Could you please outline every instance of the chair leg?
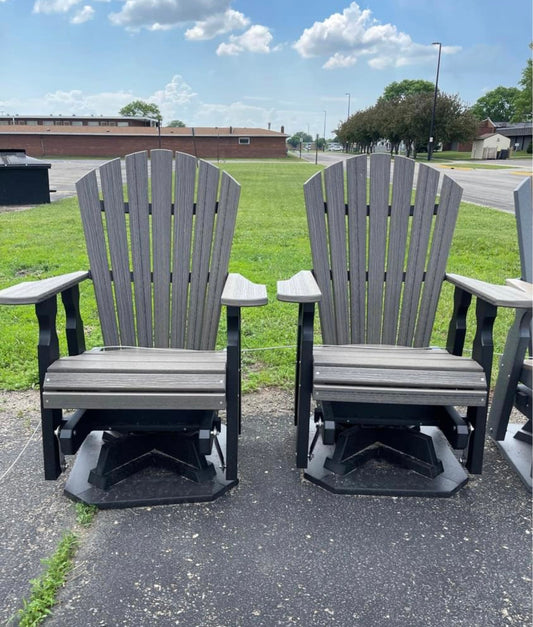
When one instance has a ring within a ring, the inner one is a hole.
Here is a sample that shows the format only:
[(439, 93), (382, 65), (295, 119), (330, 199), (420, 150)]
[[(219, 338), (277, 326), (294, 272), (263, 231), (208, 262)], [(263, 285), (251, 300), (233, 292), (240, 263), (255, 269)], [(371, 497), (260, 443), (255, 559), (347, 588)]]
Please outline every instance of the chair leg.
[(57, 298), (54, 296), (36, 304), (35, 309), (39, 325), (39, 338), (37, 350), (38, 358), (39, 380), (41, 395), (41, 414), (44, 468), (45, 479), (54, 480), (62, 473), (62, 457), (56, 432), (62, 421), (62, 409), (48, 409), (44, 407), (42, 393), (46, 371), (50, 365), (59, 358), (59, 343), (56, 330)]
[(481, 406), (479, 407), (469, 407), (467, 410), (467, 420), (473, 426), (473, 431), (470, 436), (468, 450), (468, 454), (465, 466), (471, 474), (481, 474), (482, 470), (486, 428), (487, 406)]
[(489, 419), (489, 430), (492, 437), (496, 440), (500, 441), (504, 439), (514, 401), (523, 361), (529, 341), (529, 326), (532, 312), (524, 310), (517, 310), (514, 323), (508, 334), (498, 376), (495, 387)]
[(240, 351), (240, 309), (236, 307), (227, 307), (227, 324), (228, 334), (226, 392), (227, 402), (227, 410), (226, 463), (226, 480), (232, 481), (237, 479), (238, 446), (238, 437), (240, 430), (240, 408), (241, 404), (240, 385), (241, 372)]
[(308, 464), (309, 424), (311, 409), (311, 402), (313, 371), (313, 359), (312, 355), (313, 345), (313, 335), (314, 303), (303, 303), (301, 307), (301, 318), (302, 322), (300, 335), (300, 355), (296, 393), (297, 397), (297, 412), (296, 416), (297, 432), (297, 459), (296, 463), (298, 468), (306, 468)]
[(41, 411), (42, 440), (44, 467), (44, 475), (46, 480), (56, 480), (63, 471), (63, 456), (60, 450), (58, 438), (55, 432), (62, 422), (62, 411), (59, 409), (43, 409)]

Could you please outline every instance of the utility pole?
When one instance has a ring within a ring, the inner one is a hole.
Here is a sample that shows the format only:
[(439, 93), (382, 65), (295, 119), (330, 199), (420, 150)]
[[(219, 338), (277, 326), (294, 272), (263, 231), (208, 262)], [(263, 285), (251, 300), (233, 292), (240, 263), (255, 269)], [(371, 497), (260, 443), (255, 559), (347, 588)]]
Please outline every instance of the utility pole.
[(438, 45), (439, 47), (436, 78), (433, 103), (431, 120), (430, 133), (428, 147), (428, 161), (431, 161), (434, 145), (434, 133), (435, 121), (436, 105), (438, 90), (438, 84), (440, 65), (442, 43), (438, 42), (433, 42), (432, 45)]

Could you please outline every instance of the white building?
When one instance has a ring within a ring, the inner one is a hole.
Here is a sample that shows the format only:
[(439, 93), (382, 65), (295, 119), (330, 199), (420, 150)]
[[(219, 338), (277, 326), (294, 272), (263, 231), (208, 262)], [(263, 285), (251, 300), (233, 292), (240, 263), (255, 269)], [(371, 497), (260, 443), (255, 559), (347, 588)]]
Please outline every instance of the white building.
[(471, 156), (472, 159), (497, 159), (501, 150), (510, 150), (511, 139), (499, 133), (488, 133), (480, 136), (473, 141)]

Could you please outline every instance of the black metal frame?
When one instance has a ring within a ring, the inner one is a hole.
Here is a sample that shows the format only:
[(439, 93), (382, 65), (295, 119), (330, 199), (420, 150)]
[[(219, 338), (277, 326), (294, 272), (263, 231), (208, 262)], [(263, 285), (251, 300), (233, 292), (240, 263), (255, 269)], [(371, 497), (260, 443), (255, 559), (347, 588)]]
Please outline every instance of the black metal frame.
[[(55, 480), (65, 468), (64, 455), (80, 454), (70, 474), (65, 490), (69, 497), (105, 507), (213, 500), (238, 483), (237, 473), (238, 439), (241, 428), (241, 307), (227, 306), (226, 425), (222, 426), (217, 410), (79, 410), (68, 416), (63, 416), (63, 409), (48, 409), (43, 401), (42, 392), (47, 369), (60, 355), (56, 323), (57, 313), (57, 294), (35, 305), (39, 328), (38, 355), (44, 467), (45, 479)], [(197, 490), (187, 485), (182, 491), (176, 482), (169, 483), (170, 495), (162, 489), (156, 498), (140, 485), (132, 492), (128, 487), (117, 487), (121, 481), (149, 466), (162, 467), (198, 483)], [(61, 292), (66, 318), (66, 336), (69, 355), (77, 355), (85, 350), (84, 330), (79, 305), (79, 286), (75, 285)], [(205, 459), (212, 454), (214, 443), (220, 468)], [(221, 439), (226, 441), (226, 457), (217, 439), (217, 434), (222, 432)], [(169, 432), (178, 437), (168, 438)], [(111, 496), (103, 491), (113, 492)]]
[[(466, 416), (460, 416), (454, 407), (375, 404), (318, 401), (315, 413), (316, 434), (310, 438), (310, 415), (313, 386), (313, 345), (314, 303), (300, 303), (299, 308), (296, 363), (295, 408), (295, 421), (297, 428), (297, 468), (306, 469), (305, 477), (332, 491), (342, 493), (391, 494), (424, 494), (448, 497), (466, 482), (468, 476), (460, 469), (446, 469), (446, 478), (438, 477), (442, 470), (441, 462), (434, 449), (436, 427), (454, 449), (466, 452), (465, 467), (471, 474), (480, 474), (482, 470), (487, 413), (487, 405), (467, 408)], [(356, 481), (341, 482), (339, 478), (372, 458), (383, 458), (413, 470), (430, 478), (426, 489), (417, 479), (412, 490), (404, 486), (392, 490), (390, 486), (358, 485)], [(493, 346), (492, 331), (498, 308), (480, 297), (476, 300), (476, 333), (473, 341), (472, 356), (483, 368), (489, 390), (492, 370)], [(454, 295), (454, 306), (448, 332), (447, 350), (454, 355), (462, 355), (466, 333), (466, 319), (473, 295), (457, 286)], [(330, 449), (331, 456), (325, 460), (323, 452), (319, 453), (320, 463), (318, 468), (313, 449), (317, 446)], [(438, 442), (439, 455), (449, 457), (440, 438)], [(326, 476), (326, 471), (336, 473), (336, 479)], [(458, 463), (452, 454), (450, 463)], [(380, 446), (371, 446), (373, 442), (379, 442)]]
[[(533, 463), (531, 457), (533, 435), (532, 430), (532, 391), (530, 387), (520, 382), (523, 366), (523, 361), (531, 344), (531, 324), (532, 314), (531, 310), (517, 309), (514, 322), (508, 334), (501, 363), (500, 370), (505, 369), (507, 377), (499, 376), (496, 382), (489, 420), (489, 432), (498, 447), (518, 474), (523, 483), (528, 490), (532, 490)], [(515, 424), (509, 424), (509, 418), (514, 405), (526, 418), (527, 422), (523, 425)], [(505, 360), (513, 361), (505, 364)]]

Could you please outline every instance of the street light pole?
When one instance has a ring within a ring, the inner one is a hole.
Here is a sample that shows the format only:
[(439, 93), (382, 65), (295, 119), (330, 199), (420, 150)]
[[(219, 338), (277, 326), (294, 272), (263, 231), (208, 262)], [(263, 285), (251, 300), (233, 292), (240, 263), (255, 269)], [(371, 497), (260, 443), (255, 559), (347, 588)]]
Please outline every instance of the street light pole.
[(442, 45), (441, 42), (432, 42), (432, 45), (438, 45), (439, 47), (437, 68), (434, 94), (432, 112), (431, 120), (430, 133), (428, 147), (428, 161), (431, 161), (434, 145), (434, 133), (435, 119), (436, 105), (438, 89), (438, 83), (440, 66), (441, 52)]
[(324, 135), (323, 133), (324, 140), (323, 151), (325, 151), (326, 145), (326, 141), (325, 137), (326, 133), (326, 113), (327, 113), (324, 109)]
[(344, 94), (348, 96), (348, 105), (347, 116), (347, 120), (349, 119), (350, 115), (350, 104), (351, 94), (347, 92)]

